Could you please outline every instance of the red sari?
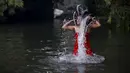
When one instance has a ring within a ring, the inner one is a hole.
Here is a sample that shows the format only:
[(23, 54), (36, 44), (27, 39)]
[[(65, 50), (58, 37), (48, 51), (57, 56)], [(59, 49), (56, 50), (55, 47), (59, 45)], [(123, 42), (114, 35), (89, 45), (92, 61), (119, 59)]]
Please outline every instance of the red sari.
[[(85, 48), (87, 48), (86, 52), (86, 56), (87, 54), (92, 56), (93, 53), (91, 47), (90, 46), (89, 33), (86, 33), (85, 38), (86, 36), (86, 41), (88, 41), (84, 43)], [(74, 47), (73, 54), (77, 56), (78, 50), (78, 33), (76, 33), (75, 36), (76, 41), (75, 42)]]

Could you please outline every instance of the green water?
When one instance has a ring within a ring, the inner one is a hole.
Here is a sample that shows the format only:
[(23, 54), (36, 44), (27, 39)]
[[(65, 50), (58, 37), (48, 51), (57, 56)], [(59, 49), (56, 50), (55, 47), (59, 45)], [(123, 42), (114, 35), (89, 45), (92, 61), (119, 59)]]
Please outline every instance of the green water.
[(56, 63), (49, 63), (50, 59), (46, 60), (47, 61), (43, 60), (49, 57), (54, 57), (63, 52), (71, 53), (73, 49), (74, 40), (73, 36), (74, 32), (61, 30), (59, 25), (60, 21), (61, 20), (55, 20), (54, 24), (54, 28), (51, 29), (49, 26), (37, 25), (39, 26), (21, 26), (23, 27), (17, 26), (1, 26), (0, 29), (0, 73), (127, 73), (126, 70), (127, 70), (129, 61), (128, 62), (129, 52), (129, 43), (130, 43), (129, 39), (129, 35), (116, 34), (111, 37), (113, 38), (108, 38), (108, 31), (106, 27), (102, 26), (101, 28), (95, 29), (94, 29), (90, 35), (91, 45), (94, 52), (103, 56), (105, 56), (106, 60), (101, 64), (90, 65), (88, 64), (77, 65), (75, 64), (68, 64), (64, 63), (60, 64)]

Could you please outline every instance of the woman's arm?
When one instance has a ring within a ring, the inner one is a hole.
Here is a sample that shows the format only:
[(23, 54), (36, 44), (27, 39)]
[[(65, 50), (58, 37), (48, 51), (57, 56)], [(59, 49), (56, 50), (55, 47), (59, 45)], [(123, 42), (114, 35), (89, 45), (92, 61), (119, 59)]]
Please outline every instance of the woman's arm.
[(101, 26), (100, 22), (96, 20), (95, 22), (92, 22), (91, 28), (97, 28)]
[[(70, 23), (74, 21), (75, 20), (71, 20), (67, 22), (66, 21), (66, 20), (63, 21), (64, 25), (63, 23), (62, 29), (65, 29), (74, 30), (75, 26), (67, 26), (70, 24), (72, 24)], [(65, 22), (66, 23), (64, 23), (64, 22)]]

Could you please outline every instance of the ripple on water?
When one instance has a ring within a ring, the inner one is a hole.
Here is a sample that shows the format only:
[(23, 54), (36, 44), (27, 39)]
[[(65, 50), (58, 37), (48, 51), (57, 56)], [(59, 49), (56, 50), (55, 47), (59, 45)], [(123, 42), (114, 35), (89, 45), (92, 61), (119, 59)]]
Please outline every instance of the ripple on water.
[[(76, 63), (72, 62), (74, 63), (70, 62), (68, 62), (61, 60), (63, 61), (60, 61), (60, 57), (64, 57), (63, 56), (57, 57), (59, 56), (52, 56), (54, 57), (51, 56), (47, 57), (48, 58), (38, 60), (38, 62), (44, 65), (44, 67), (41, 67), (41, 69), (53, 69), (57, 72), (61, 72), (64, 73), (64, 71), (69, 71), (74, 72), (72, 71), (76, 72), (74, 71), (78, 69), (81, 71), (87, 70), (85, 71), (98, 70), (96, 69), (100, 70), (103, 70), (104, 66), (104, 65), (100, 63), (98, 64), (89, 64), (85, 63), (87, 64)], [(49, 65), (49, 68), (48, 66), (46, 67), (45, 65)]]
[[(86, 55), (84, 58), (80, 59), (79, 60), (78, 56), (75, 56), (71, 54), (63, 54), (65, 55), (55, 56), (52, 57), (52, 56), (46, 58), (44, 61), (49, 60), (48, 62), (52, 63), (50, 62), (55, 63), (55, 62), (60, 63), (78, 63), (82, 64), (83, 63), (88, 64), (92, 64), (96, 63), (94, 64), (101, 63), (106, 59), (102, 56), (94, 54), (93, 56)], [(52, 52), (48, 52), (54, 55), (54, 52), (50, 51)], [(55, 54), (57, 54), (56, 51)]]

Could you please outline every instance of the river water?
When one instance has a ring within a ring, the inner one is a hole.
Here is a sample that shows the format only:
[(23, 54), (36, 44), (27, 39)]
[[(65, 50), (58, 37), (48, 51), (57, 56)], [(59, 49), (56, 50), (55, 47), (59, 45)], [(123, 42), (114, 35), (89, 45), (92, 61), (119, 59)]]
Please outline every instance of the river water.
[[(127, 73), (126, 70), (127, 70), (129, 61), (126, 59), (130, 56), (128, 55), (129, 51), (129, 45), (130, 41), (129, 39), (129, 35), (117, 34), (113, 35), (112, 38), (108, 38), (108, 31), (106, 27), (102, 26), (101, 28), (93, 29), (91, 35), (90, 33), (91, 38), (90, 38), (93, 51), (97, 54), (104, 56), (106, 59), (103, 63), (99, 64), (78, 64), (62, 63), (58, 63), (53, 61), (52, 58), (54, 59), (56, 57), (60, 55), (62, 55), (66, 53), (72, 53), (73, 49), (74, 39), (74, 32), (72, 31), (65, 31), (60, 28), (62, 26), (60, 25), (61, 21), (59, 20), (54, 20), (54, 26), (53, 28), (48, 25), (51, 25), (47, 22), (45, 26), (44, 23), (38, 23), (37, 25), (32, 24), (32, 26), (5, 26), (1, 26), (0, 29), (0, 73)], [(42, 25), (38, 25), (38, 24), (40, 24)]]

